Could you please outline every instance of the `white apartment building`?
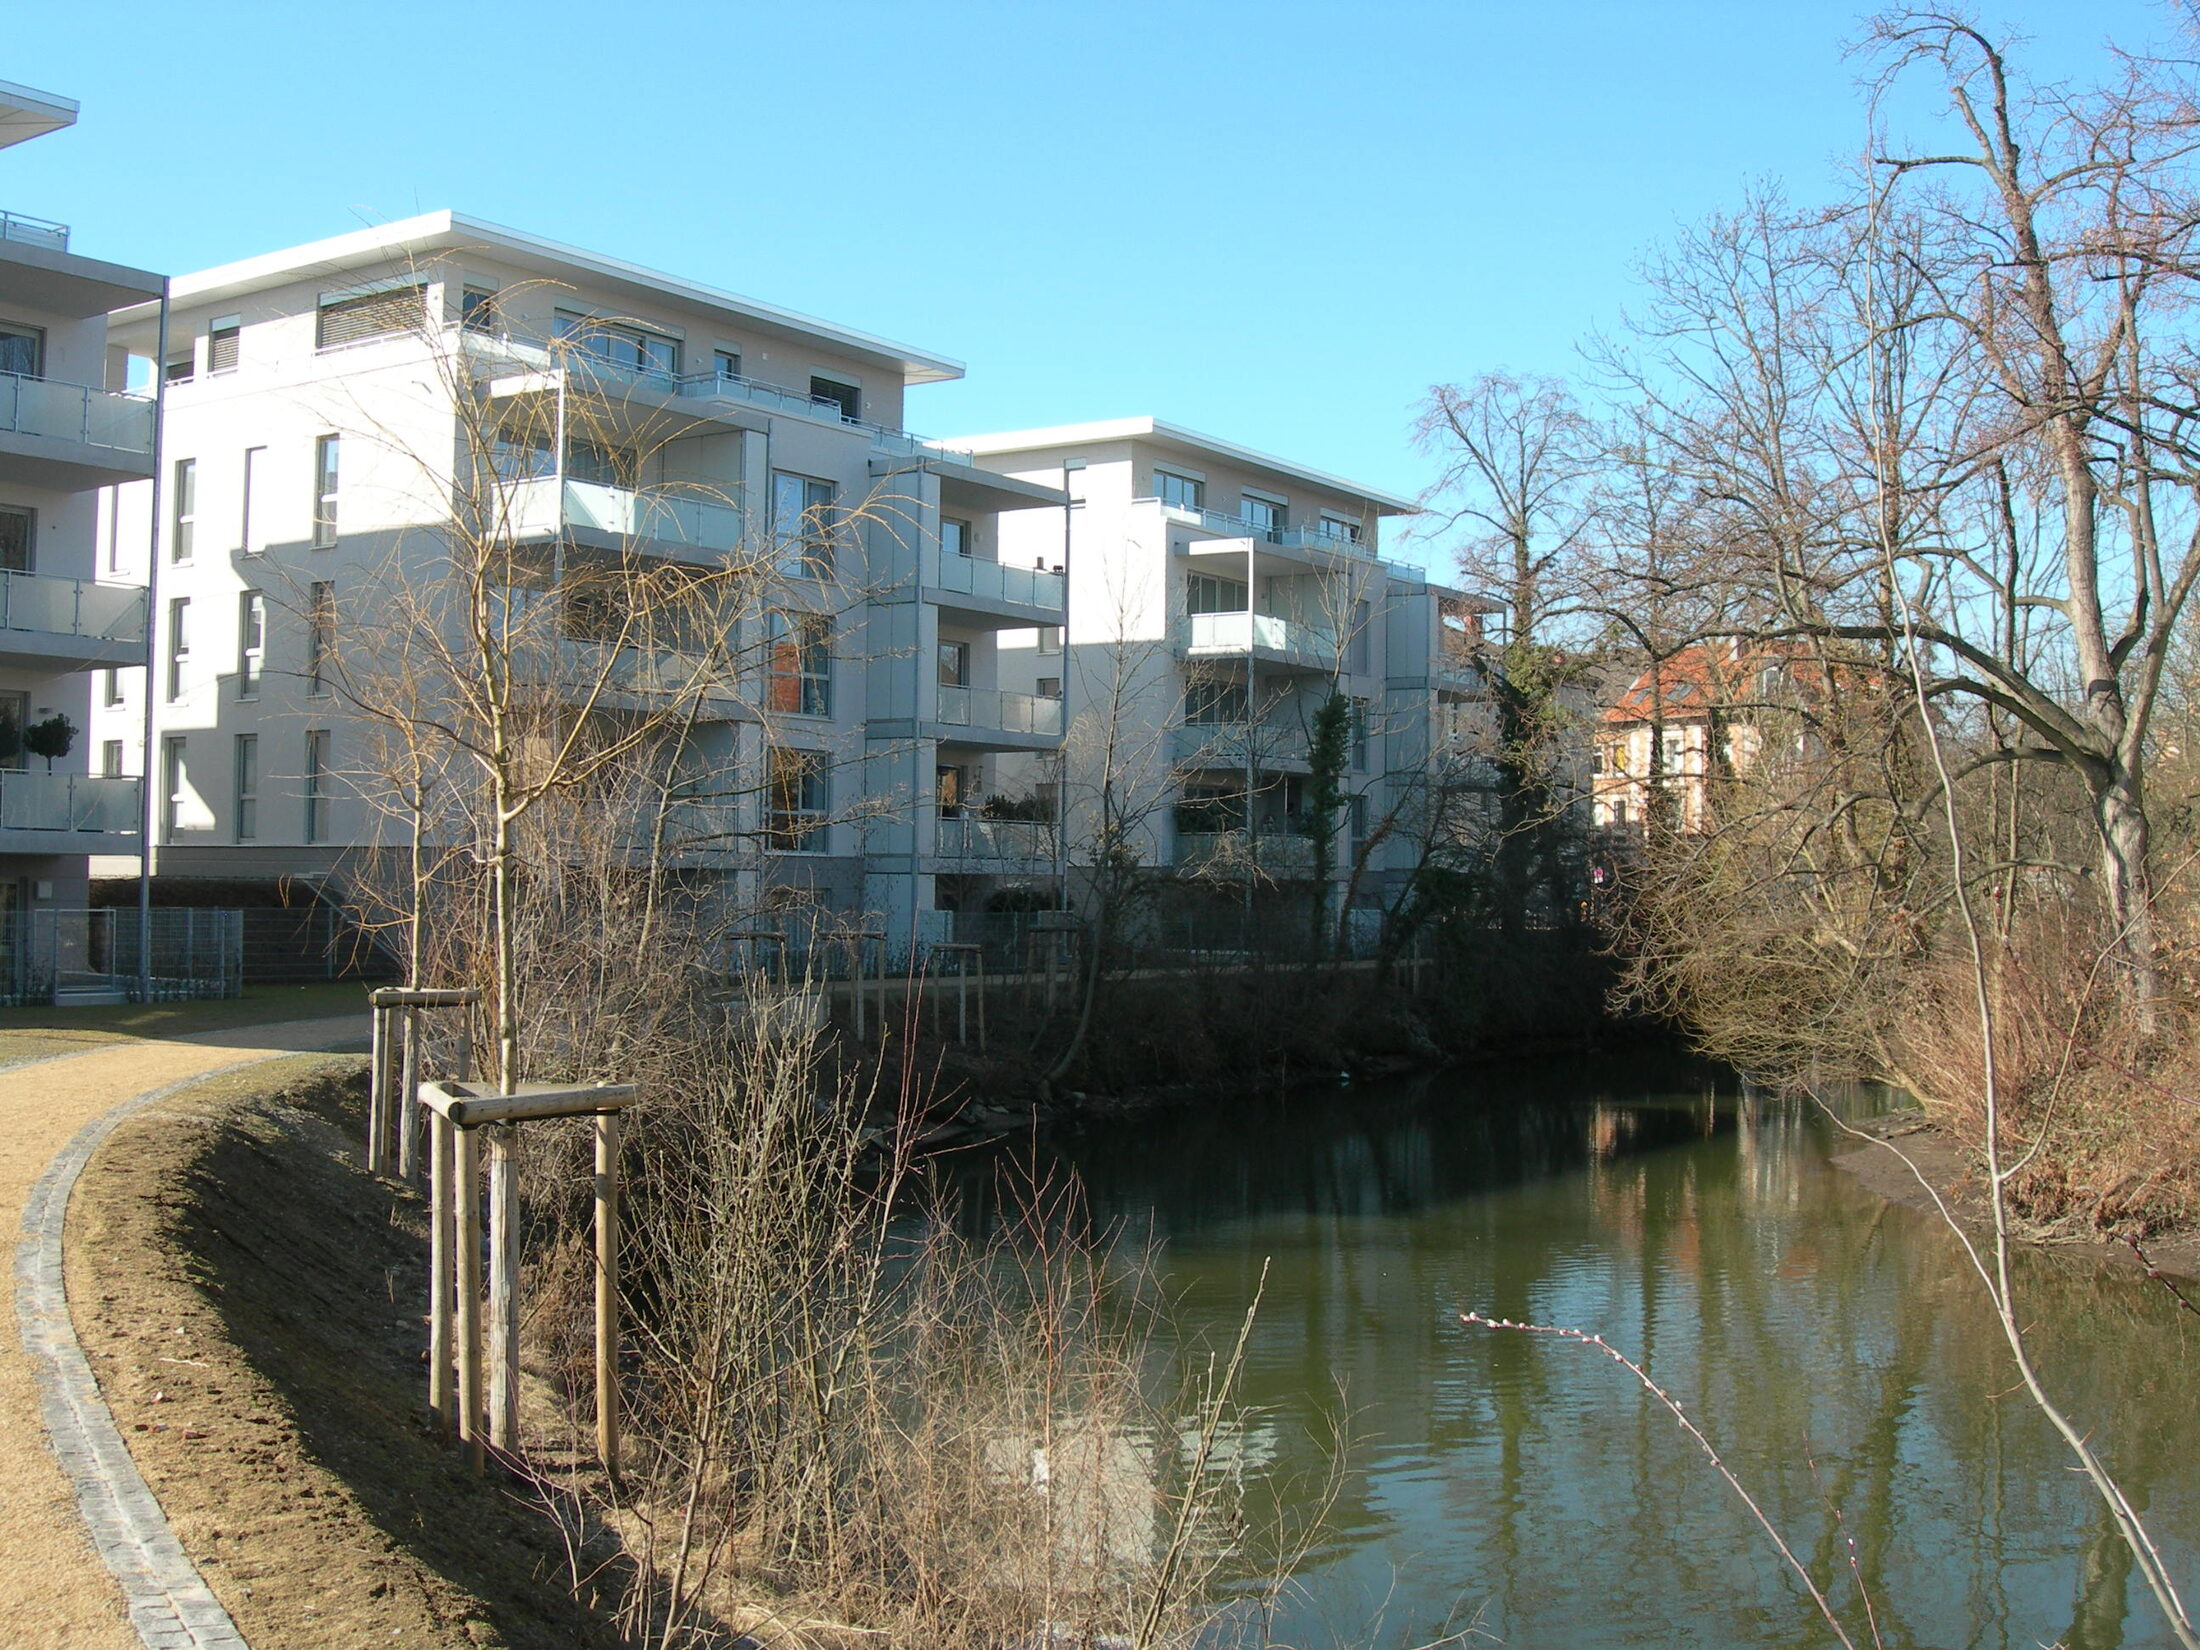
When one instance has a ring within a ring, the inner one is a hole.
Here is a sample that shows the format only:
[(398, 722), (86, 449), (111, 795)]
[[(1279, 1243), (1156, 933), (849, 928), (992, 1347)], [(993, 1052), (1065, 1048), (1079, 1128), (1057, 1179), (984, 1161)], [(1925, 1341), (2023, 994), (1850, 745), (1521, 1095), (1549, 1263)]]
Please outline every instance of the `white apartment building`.
[[(742, 679), (712, 693), (685, 736), (708, 768), (732, 776), (682, 860), (763, 906), (808, 904), (889, 940), (945, 936), (943, 908), (986, 886), (1052, 878), (1051, 842), (966, 822), (966, 799), (997, 788), (996, 764), (1058, 746), (1061, 705), (1001, 679), (1001, 637), (1064, 623), (1064, 580), (1011, 551), (1027, 516), (1060, 526), (1066, 501), (1057, 486), (995, 472), (902, 429), (905, 393), (962, 374), (959, 362), (703, 285), (444, 211), (179, 277), (173, 284), (165, 360), (164, 490), (151, 568), (155, 636), (151, 680), (110, 687), (96, 729), (141, 773), (139, 692), (153, 692), (154, 864), (159, 876), (332, 878), (362, 849), (396, 839), (373, 750), (387, 743), (353, 707), (329, 661), (373, 665), (399, 569), (432, 574), (438, 525), (453, 519), (468, 433), (492, 427), (504, 518), (497, 530), (539, 550), (543, 591), (576, 649), (601, 642), (580, 611), (579, 570), (637, 559), (707, 571), (767, 552), (775, 579)], [(143, 306), (116, 319), (129, 348), (156, 353), (158, 314)], [(622, 662), (634, 681), (664, 679), (683, 643)], [(125, 486), (117, 514), (144, 518), (148, 487)]]
[[(0, 992), (14, 993), (27, 938), (52, 955), (51, 915), (86, 906), (89, 855), (124, 855), (135, 872), (140, 844), (141, 794), (110, 729), (95, 729), (93, 683), (110, 702), (121, 697), (145, 660), (146, 596), (141, 584), (143, 553), (122, 543), (101, 492), (124, 483), (143, 487), (153, 475), (157, 413), (150, 389), (132, 393), (130, 364), (107, 319), (111, 309), (146, 303), (157, 313), (163, 280), (156, 275), (74, 253), (66, 225), (17, 213), (0, 198), (0, 947)], [(67, 128), (78, 114), (70, 99), (0, 82), (0, 149)]]
[[(1474, 659), (1492, 603), (1429, 582), (1419, 570), (1379, 558), (1382, 522), (1417, 511), (1414, 502), (1152, 418), (1144, 417), (959, 438), (990, 469), (1069, 492), (1070, 527), (1035, 513), (1004, 522), (1004, 556), (1065, 568), (1071, 596), (1067, 628), (1020, 630), (1005, 638), (1001, 680), (1038, 696), (1063, 696), (1070, 719), (1061, 779), (1071, 842), (1090, 846), (1106, 799), (1140, 864), (1206, 884), (1345, 882), (1361, 842), (1376, 840), (1350, 903), (1379, 906), (1420, 859), (1432, 832), (1464, 839), (1486, 818), (1484, 687)], [(1305, 829), (1312, 715), (1334, 690), (1353, 702), (1346, 809), (1332, 865), (1316, 866)]]

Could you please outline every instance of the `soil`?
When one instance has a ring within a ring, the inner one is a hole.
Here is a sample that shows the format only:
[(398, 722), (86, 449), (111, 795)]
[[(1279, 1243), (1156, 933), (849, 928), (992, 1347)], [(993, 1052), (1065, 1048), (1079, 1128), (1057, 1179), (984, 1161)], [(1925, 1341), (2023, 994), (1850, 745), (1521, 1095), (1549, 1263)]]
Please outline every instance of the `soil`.
[[(1939, 1212), (1933, 1197), (1918, 1180), (1921, 1173), (1973, 1239), (1991, 1235), (1991, 1214), (1985, 1191), (1985, 1168), (1972, 1151), (1931, 1124), (1923, 1113), (1911, 1109), (1876, 1119), (1860, 1127), (1880, 1139), (1834, 1157), (1832, 1162), (1884, 1198), (1933, 1215)], [(2179, 1279), (2200, 1282), (2200, 1233), (2178, 1232), (2144, 1239), (2145, 1263), (2127, 1244), (2102, 1233), (2023, 1229), (2018, 1234), (2023, 1241), (2098, 1258), (2105, 1265), (2141, 1270), (2149, 1262), (2157, 1272)]]
[(266, 1650), (355, 1650), (359, 1645), (564, 1650), (616, 1645), (616, 1635), (574, 1597), (559, 1529), (509, 1477), (472, 1478), (460, 1454), (429, 1433), (424, 1417), (425, 1216), (417, 1197), (362, 1173), (355, 1158), (365, 1063), (357, 1057), (303, 1056), (193, 1086), (123, 1125), (86, 1168), (70, 1209), (69, 1290), (79, 1335), (135, 1459), (186, 1548), (249, 1642)]

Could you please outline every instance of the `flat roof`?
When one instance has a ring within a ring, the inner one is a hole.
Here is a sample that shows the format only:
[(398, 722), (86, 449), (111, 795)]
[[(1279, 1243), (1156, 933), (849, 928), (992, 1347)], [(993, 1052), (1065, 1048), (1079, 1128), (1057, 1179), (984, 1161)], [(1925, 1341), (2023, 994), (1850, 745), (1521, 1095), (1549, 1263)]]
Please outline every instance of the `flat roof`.
[(303, 277), (384, 267), (406, 254), (475, 250), (552, 275), (577, 272), (642, 295), (712, 309), (774, 332), (824, 341), (839, 351), (898, 368), (905, 384), (951, 380), (964, 376), (963, 362), (814, 318), (792, 310), (444, 209), (176, 277), (170, 289), (175, 305), (218, 303)]
[(983, 457), (1114, 440), (1137, 439), (1169, 445), (1194, 454), (1224, 458), (1289, 477), (1373, 503), (1383, 515), (1419, 514), (1419, 503), (1234, 443), (1148, 416), (1013, 431), (939, 438), (940, 444), (969, 450)]
[(80, 111), (76, 100), (0, 80), (0, 147), (7, 147), (74, 124)]

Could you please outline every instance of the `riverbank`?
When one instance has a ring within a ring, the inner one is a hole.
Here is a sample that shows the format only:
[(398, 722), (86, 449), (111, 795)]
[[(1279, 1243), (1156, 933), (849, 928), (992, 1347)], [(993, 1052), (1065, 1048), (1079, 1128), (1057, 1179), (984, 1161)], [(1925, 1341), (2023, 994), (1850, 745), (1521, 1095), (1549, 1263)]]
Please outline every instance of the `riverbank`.
[[(1832, 1164), (1884, 1199), (1940, 1218), (1951, 1215), (1974, 1242), (1992, 1239), (1992, 1221), (1984, 1165), (1975, 1152), (1932, 1123), (1923, 1111), (1911, 1108), (1849, 1127), (1876, 1138), (1831, 1155)], [(2165, 1275), (2200, 1283), (2200, 1233), (2183, 1231), (2142, 1239), (2145, 1261), (2125, 1243), (2098, 1231), (2079, 1232), (2018, 1220), (2010, 1228), (2018, 1240), (2032, 1246), (2095, 1259), (2121, 1270), (2145, 1271), (2148, 1264)]]

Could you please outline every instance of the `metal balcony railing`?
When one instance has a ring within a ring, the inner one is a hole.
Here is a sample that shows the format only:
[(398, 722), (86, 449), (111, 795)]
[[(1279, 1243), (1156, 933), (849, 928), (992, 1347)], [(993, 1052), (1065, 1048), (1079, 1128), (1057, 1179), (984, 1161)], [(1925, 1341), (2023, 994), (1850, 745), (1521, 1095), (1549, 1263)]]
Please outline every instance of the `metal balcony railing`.
[(0, 239), (38, 247), (55, 252), (67, 252), (71, 230), (66, 225), (22, 214), (0, 211)]
[(141, 828), (141, 783), (140, 779), (21, 771), (0, 771), (0, 829), (137, 836)]
[(971, 861), (1051, 861), (1055, 854), (1054, 827), (1041, 821), (996, 819), (980, 816), (942, 817), (937, 821), (935, 854), (940, 858)]
[(1011, 604), (1043, 609), (1058, 615), (1064, 610), (1066, 600), (1064, 575), (1039, 569), (1017, 567), (950, 553), (938, 555), (937, 588), (952, 593), (967, 594)]
[(1238, 612), (1194, 614), (1184, 620), (1180, 630), (1181, 643), (1194, 656), (1228, 655), (1262, 651), (1333, 665), (1338, 655), (1337, 637), (1328, 629), (1272, 615)]
[(0, 430), (81, 443), (92, 447), (149, 457), (154, 447), (154, 402), (148, 397), (107, 391), (29, 375), (0, 372)]
[(107, 586), (85, 581), (8, 571), (0, 572), (0, 630), (24, 631), (141, 644), (146, 634), (146, 592), (142, 587)]
[(1045, 736), (1061, 735), (1063, 700), (998, 690), (942, 685), (938, 688), (939, 704), (938, 721), (943, 725)]

